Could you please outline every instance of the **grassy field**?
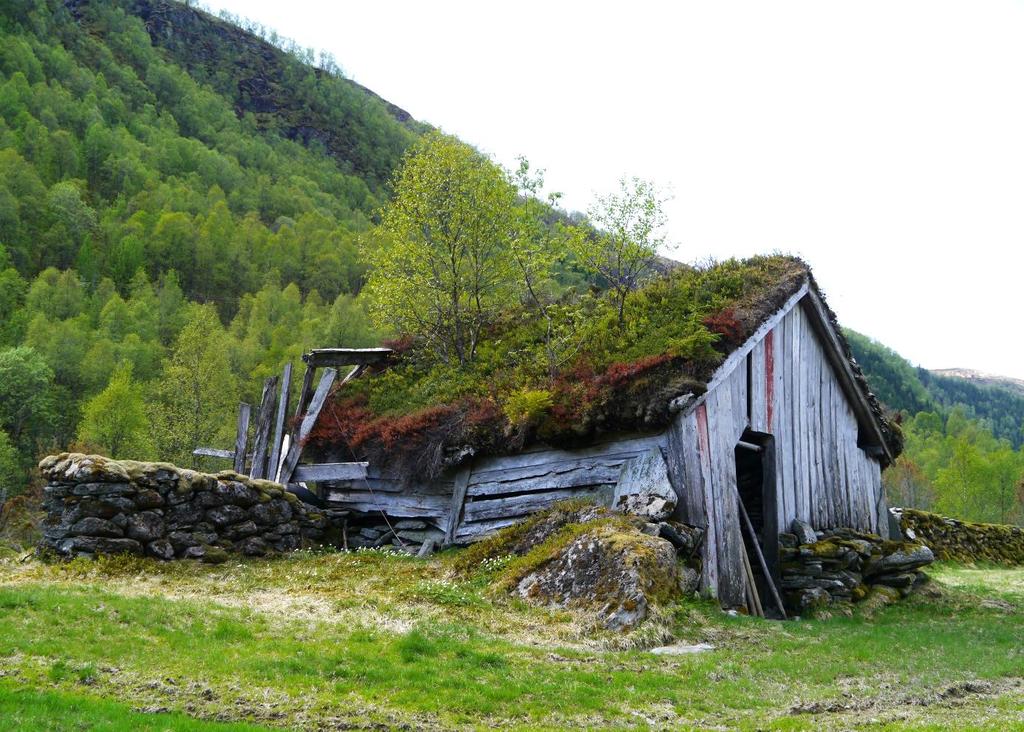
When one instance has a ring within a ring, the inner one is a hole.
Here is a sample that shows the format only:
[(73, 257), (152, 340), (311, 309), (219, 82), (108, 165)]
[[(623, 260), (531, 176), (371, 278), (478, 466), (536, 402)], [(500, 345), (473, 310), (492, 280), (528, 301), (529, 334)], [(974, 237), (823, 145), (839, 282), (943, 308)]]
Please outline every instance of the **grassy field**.
[[(936, 568), (927, 591), (896, 607), (859, 609), (853, 616), (782, 623), (723, 615), (708, 603), (688, 602), (644, 631), (624, 639), (593, 631), (588, 618), (570, 612), (532, 608), (489, 595), (486, 573), (462, 581), (451, 578), (447, 557), (427, 561), (378, 553), (299, 555), (283, 560), (233, 562), (219, 566), (127, 560), (49, 564), (0, 560), (0, 716), (5, 730), (202, 730), (511, 727), (817, 729), (1024, 728), (1024, 570)], [(714, 651), (684, 656), (659, 655), (629, 647), (653, 642), (667, 629), (679, 642), (712, 644)]]

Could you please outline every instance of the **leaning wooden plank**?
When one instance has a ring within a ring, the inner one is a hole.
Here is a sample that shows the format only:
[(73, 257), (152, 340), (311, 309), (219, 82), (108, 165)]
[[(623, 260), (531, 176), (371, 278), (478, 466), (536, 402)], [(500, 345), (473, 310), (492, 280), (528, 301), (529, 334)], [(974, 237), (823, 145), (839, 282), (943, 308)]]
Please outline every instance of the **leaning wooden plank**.
[(245, 465), (246, 450), (248, 439), (248, 430), (250, 415), (250, 405), (246, 403), (241, 403), (240, 405), (236, 429), (236, 440), (234, 454), (234, 461), (233, 468), (235, 472), (240, 474), (244, 473)]
[(319, 481), (336, 481), (340, 480), (361, 481), (366, 478), (368, 462), (346, 462), (340, 463), (298, 464), (292, 474), (292, 482)]
[(302, 360), (314, 368), (329, 366), (335, 367), (349, 365), (353, 366), (375, 364), (385, 360), (392, 354), (392, 349), (388, 348), (327, 348), (323, 349), (315, 349), (304, 355)]
[(271, 430), (274, 406), (274, 397), (278, 379), (277, 375), (265, 379), (258, 415), (250, 473), (250, 477), (260, 479), (267, 477), (267, 453)]
[(303, 445), (313, 428), (336, 377), (337, 373), (336, 369), (328, 368), (324, 372), (311, 401), (308, 410), (303, 417), (298, 429), (295, 440), (290, 446), (280, 474), (280, 482), (285, 483), (291, 482), (293, 472), (299, 461)]
[(606, 494), (609, 499), (614, 486), (591, 486), (584, 488), (550, 491), (542, 493), (533, 493), (511, 497), (469, 502), (464, 506), (464, 514), (466, 522), (488, 519), (519, 516), (523, 516), (548, 507), (558, 501), (577, 498), (602, 499)]
[(471, 475), (471, 465), (466, 465), (456, 474), (452, 497), (446, 522), (444, 543), (449, 546), (454, 540), (456, 529), (461, 519), (464, 504)]
[(235, 453), (233, 450), (225, 450), (213, 448), (200, 447), (193, 450), (192, 454), (198, 456), (214, 457), (233, 460)]
[[(307, 366), (303, 379), (294, 416), (296, 420), (306, 411), (306, 407), (313, 389), (313, 381), (316, 369), (314, 366)], [(293, 431), (292, 435), (294, 443), (295, 432)]]
[(524, 517), (514, 517), (468, 523), (464, 522), (460, 524), (455, 533), (453, 541), (457, 543), (469, 543), (483, 539), (499, 530), (523, 521)]
[(276, 412), (274, 433), (270, 456), (268, 462), (268, 476), (276, 480), (279, 472), (285, 423), (289, 401), (291, 384), (292, 365), (290, 362), (285, 364), (283, 372), (281, 376), (280, 389)]

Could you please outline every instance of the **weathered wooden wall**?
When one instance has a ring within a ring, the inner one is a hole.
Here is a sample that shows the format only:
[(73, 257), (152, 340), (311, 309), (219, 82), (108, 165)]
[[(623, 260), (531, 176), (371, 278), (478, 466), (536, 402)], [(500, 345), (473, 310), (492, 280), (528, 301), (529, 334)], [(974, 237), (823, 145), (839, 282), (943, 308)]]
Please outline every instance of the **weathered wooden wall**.
[(471, 542), (561, 500), (588, 497), (608, 504), (623, 463), (665, 442), (665, 435), (621, 437), (579, 450), (567, 450), (539, 447), (515, 455), (480, 458), (434, 481), (404, 486), (399, 479), (384, 476), (371, 466), (365, 479), (332, 482), (325, 492), (325, 498), (339, 507), (361, 512), (384, 512), (390, 516), (419, 518), (446, 532), (449, 540), (459, 543)]
[(796, 517), (820, 529), (844, 526), (882, 534), (887, 532), (879, 462), (858, 447), (858, 421), (824, 352), (804, 306), (795, 304), (726, 363), (712, 381), (713, 388), (694, 408), (680, 415), (669, 431), (667, 456), (671, 475), (681, 499), (677, 515), (684, 522), (707, 527), (702, 585), (727, 605), (743, 604), (744, 584), (740, 553), (741, 537), (737, 509), (734, 447), (746, 429), (774, 436), (775, 449), (777, 526), (784, 531)]

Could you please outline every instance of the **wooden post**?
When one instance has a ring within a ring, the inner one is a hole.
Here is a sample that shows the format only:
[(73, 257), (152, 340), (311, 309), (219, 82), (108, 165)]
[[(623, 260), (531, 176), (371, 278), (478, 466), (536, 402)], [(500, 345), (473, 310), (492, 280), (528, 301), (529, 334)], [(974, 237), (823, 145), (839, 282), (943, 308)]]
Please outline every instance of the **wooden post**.
[(260, 479), (266, 477), (267, 473), (266, 466), (267, 451), (274, 408), (274, 399), (278, 376), (273, 376), (265, 379), (258, 415), (250, 473), (250, 477)]
[(290, 388), (292, 365), (289, 361), (285, 366), (281, 378), (275, 423), (274, 435), (268, 464), (267, 477), (272, 480), (277, 480), (280, 463), (282, 444), (284, 436), (284, 427), (290, 395)]
[(332, 368), (327, 368), (324, 373), (310, 402), (308, 409), (303, 417), (294, 440), (289, 446), (289, 450), (281, 470), (280, 483), (287, 484), (290, 480), (299, 460), (303, 445), (312, 430), (337, 375), (337, 371)]
[(453, 544), (455, 535), (461, 515), (467, 492), (471, 469), (471, 465), (466, 465), (455, 476), (452, 498), (446, 524), (445, 539), (445, 546)]
[(248, 430), (251, 406), (246, 403), (240, 403), (236, 432), (236, 440), (234, 454), (234, 462), (233, 467), (235, 472), (240, 474), (244, 473), (245, 467), (246, 450), (248, 439)]

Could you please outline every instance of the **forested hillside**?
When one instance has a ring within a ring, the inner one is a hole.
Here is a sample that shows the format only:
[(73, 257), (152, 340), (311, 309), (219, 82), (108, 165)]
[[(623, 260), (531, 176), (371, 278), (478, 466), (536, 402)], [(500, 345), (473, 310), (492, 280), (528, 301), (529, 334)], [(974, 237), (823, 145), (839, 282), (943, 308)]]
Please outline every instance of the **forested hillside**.
[[(259, 380), (309, 347), (326, 343), (367, 344), (378, 339), (355, 300), (364, 272), (356, 242), (386, 197), (388, 180), (420, 126), (396, 108), (342, 77), (334, 66), (323, 71), (239, 28), (171, 2), (16, 0), (0, 5), (0, 481), (17, 491), (39, 452), (76, 442), (125, 455), (185, 461), (194, 442), (223, 442), (239, 398), (253, 399)], [(181, 416), (175, 435), (149, 429), (146, 417), (160, 411)], [(110, 403), (137, 419), (109, 425)]]
[(912, 365), (896, 352), (854, 331), (845, 331), (852, 349), (879, 398), (891, 409), (904, 414), (905, 453), (883, 476), (893, 504), (936, 510), (951, 515), (978, 520), (1003, 523), (1024, 521), (1024, 454), (1021, 449), (1024, 438), (1024, 396), (1004, 387), (935, 373)]

